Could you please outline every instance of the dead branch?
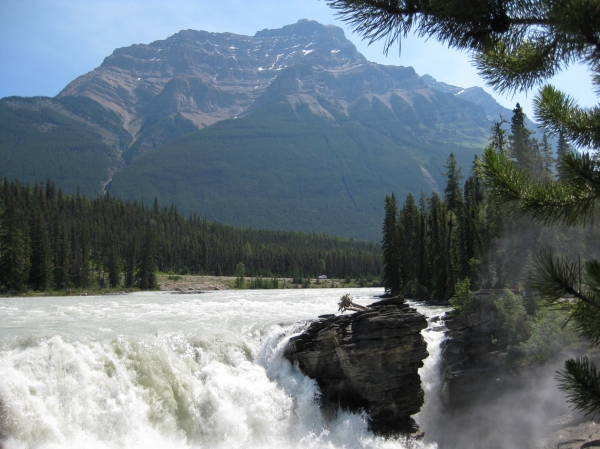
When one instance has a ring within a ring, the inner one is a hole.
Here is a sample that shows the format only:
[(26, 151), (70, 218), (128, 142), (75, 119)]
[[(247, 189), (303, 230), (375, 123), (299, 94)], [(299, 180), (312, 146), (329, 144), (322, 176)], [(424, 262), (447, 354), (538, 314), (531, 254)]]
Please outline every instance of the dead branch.
[(346, 310), (355, 311), (362, 311), (367, 310), (367, 307), (354, 303), (351, 298), (349, 294), (343, 295), (338, 303), (338, 311), (345, 312)]

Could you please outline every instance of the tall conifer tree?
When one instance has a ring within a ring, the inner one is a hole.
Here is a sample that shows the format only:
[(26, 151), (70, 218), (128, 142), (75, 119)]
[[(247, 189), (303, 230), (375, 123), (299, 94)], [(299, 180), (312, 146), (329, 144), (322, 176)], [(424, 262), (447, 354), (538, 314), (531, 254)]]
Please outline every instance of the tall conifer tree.
[(396, 198), (394, 194), (385, 197), (385, 215), (382, 233), (383, 235), (382, 245), (383, 257), (383, 281), (386, 291), (393, 295), (399, 294), (401, 289), (400, 280), (400, 271), (399, 261), (400, 253), (398, 223), (398, 208)]
[(525, 113), (518, 102), (513, 110), (513, 114), (511, 120), (511, 134), (509, 135), (510, 151), (511, 157), (515, 159), (520, 166), (527, 170), (533, 172), (535, 165), (534, 155), (532, 150), (531, 139), (532, 132), (528, 130), (525, 124)]
[(52, 264), (47, 232), (44, 218), (41, 208), (34, 212), (30, 229), (30, 243), (31, 247), (30, 256), (30, 265), (29, 284), (35, 290), (45, 291), (52, 284)]
[(446, 205), (449, 211), (455, 211), (462, 205), (462, 195), (461, 182), (462, 178), (460, 166), (458, 167), (454, 153), (450, 153), (447, 161), (444, 166), (447, 171), (443, 174), (446, 178), (446, 186), (444, 192)]
[(135, 282), (136, 286), (143, 290), (153, 289), (157, 286), (156, 273), (157, 266), (156, 263), (156, 223), (153, 219), (146, 227), (141, 242), (141, 247), (136, 261)]
[(64, 223), (59, 221), (56, 227), (55, 247), (54, 256), (54, 261), (53, 265), (54, 269), (54, 283), (57, 288), (68, 288), (72, 285), (69, 277), (71, 258), (70, 243), (69, 234)]
[(137, 239), (135, 233), (129, 242), (127, 249), (125, 269), (125, 285), (128, 289), (135, 285), (135, 275), (137, 252)]
[(27, 267), (22, 228), (15, 198), (11, 192), (7, 192), (7, 201), (6, 208), (1, 217), (0, 228), (0, 284), (9, 291), (21, 292), (25, 289), (27, 277)]
[(107, 265), (109, 287), (115, 288), (119, 286), (121, 281), (121, 273), (122, 269), (121, 264), (120, 257), (114, 242), (111, 242), (109, 247)]

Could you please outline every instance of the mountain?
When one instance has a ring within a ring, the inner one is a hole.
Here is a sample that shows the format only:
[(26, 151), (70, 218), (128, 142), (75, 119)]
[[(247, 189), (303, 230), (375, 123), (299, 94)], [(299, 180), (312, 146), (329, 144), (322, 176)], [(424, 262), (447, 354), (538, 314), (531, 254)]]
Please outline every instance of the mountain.
[(492, 117), (505, 110), (480, 88), (465, 89), (439, 82), (428, 76), (419, 76), (412, 68), (377, 64), (367, 61), (337, 27), (304, 20), (280, 29), (259, 31), (253, 36), (185, 30), (162, 41), (116, 49), (98, 68), (74, 80), (56, 98), (3, 98), (0, 102), (0, 175), (31, 182), (52, 178), (69, 192), (77, 188), (86, 194), (109, 190), (113, 195), (177, 205), (180, 210), (235, 225), (320, 232), (379, 240), (384, 196), (394, 191), (398, 197), (438, 189), (443, 182), (444, 163), (452, 150), (467, 175), (474, 157), (486, 143)]
[[(420, 78), (430, 87), (441, 92), (450, 93), (457, 97), (479, 105), (483, 107), (489, 120), (493, 122), (499, 120), (500, 116), (509, 122), (512, 115), (512, 110), (502, 106), (488, 93), (482, 88), (477, 86), (466, 88), (450, 85), (436, 80), (432, 77), (428, 75), (424, 75)], [(543, 135), (538, 129), (535, 123), (526, 117), (526, 126), (533, 131), (536, 138), (541, 139)], [(510, 126), (504, 126), (508, 133)]]

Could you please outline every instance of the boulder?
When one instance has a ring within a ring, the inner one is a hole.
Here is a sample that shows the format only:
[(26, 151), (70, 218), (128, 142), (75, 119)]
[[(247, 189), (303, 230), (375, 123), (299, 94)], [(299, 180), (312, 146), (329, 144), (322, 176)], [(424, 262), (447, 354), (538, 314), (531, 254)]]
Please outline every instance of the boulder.
[(366, 310), (347, 315), (326, 315), (313, 322), (302, 334), (291, 339), (284, 355), (307, 375), (316, 380), (321, 390), (321, 405), (326, 410), (334, 412), (340, 407), (352, 411), (366, 411), (370, 418), (370, 428), (377, 433), (414, 433), (419, 430), (411, 415), (419, 413), (424, 401), (424, 394), (418, 372), (428, 354), (421, 330), (427, 327), (426, 318), (405, 304), (402, 298), (397, 297), (380, 301), (370, 305)]

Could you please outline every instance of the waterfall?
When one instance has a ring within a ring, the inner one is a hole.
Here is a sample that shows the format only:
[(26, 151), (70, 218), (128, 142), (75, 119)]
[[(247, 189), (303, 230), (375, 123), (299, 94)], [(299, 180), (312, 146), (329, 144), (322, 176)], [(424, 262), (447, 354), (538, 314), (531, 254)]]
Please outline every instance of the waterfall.
[[(323, 416), (318, 405), (318, 386), (281, 356), (288, 338), (303, 330), (303, 320), (337, 311), (337, 301), (344, 293), (351, 293), (358, 303), (369, 304), (380, 291), (373, 289), (323, 289), (291, 291), (236, 291), (184, 296), (149, 293), (128, 295), (117, 300), (109, 297), (65, 298), (8, 298), (0, 300), (0, 445), (4, 449), (96, 448), (100, 449), (127, 448), (279, 448), (337, 448), (434, 449), (434, 442), (376, 436), (369, 432), (365, 415), (340, 412), (333, 418)], [(427, 406), (419, 416), (420, 423), (426, 430), (431, 409)], [(432, 369), (427, 361), (422, 374), (427, 379)]]
[(444, 323), (442, 318), (444, 313), (452, 309), (449, 307), (431, 306), (418, 302), (411, 302), (411, 305), (416, 308), (419, 312), (426, 316), (428, 320), (428, 327), (422, 332), (427, 344), (429, 355), (424, 361), (424, 365), (419, 371), (423, 388), (425, 395), (425, 402), (421, 412), (414, 417), (419, 427), (425, 434), (424, 441), (431, 443), (438, 441), (442, 436), (438, 430), (439, 428), (438, 423), (443, 422), (442, 411), (442, 404), (440, 395), (442, 386), (442, 382), (440, 370), (441, 360), (441, 343), (445, 337), (444, 331), (445, 329)]

